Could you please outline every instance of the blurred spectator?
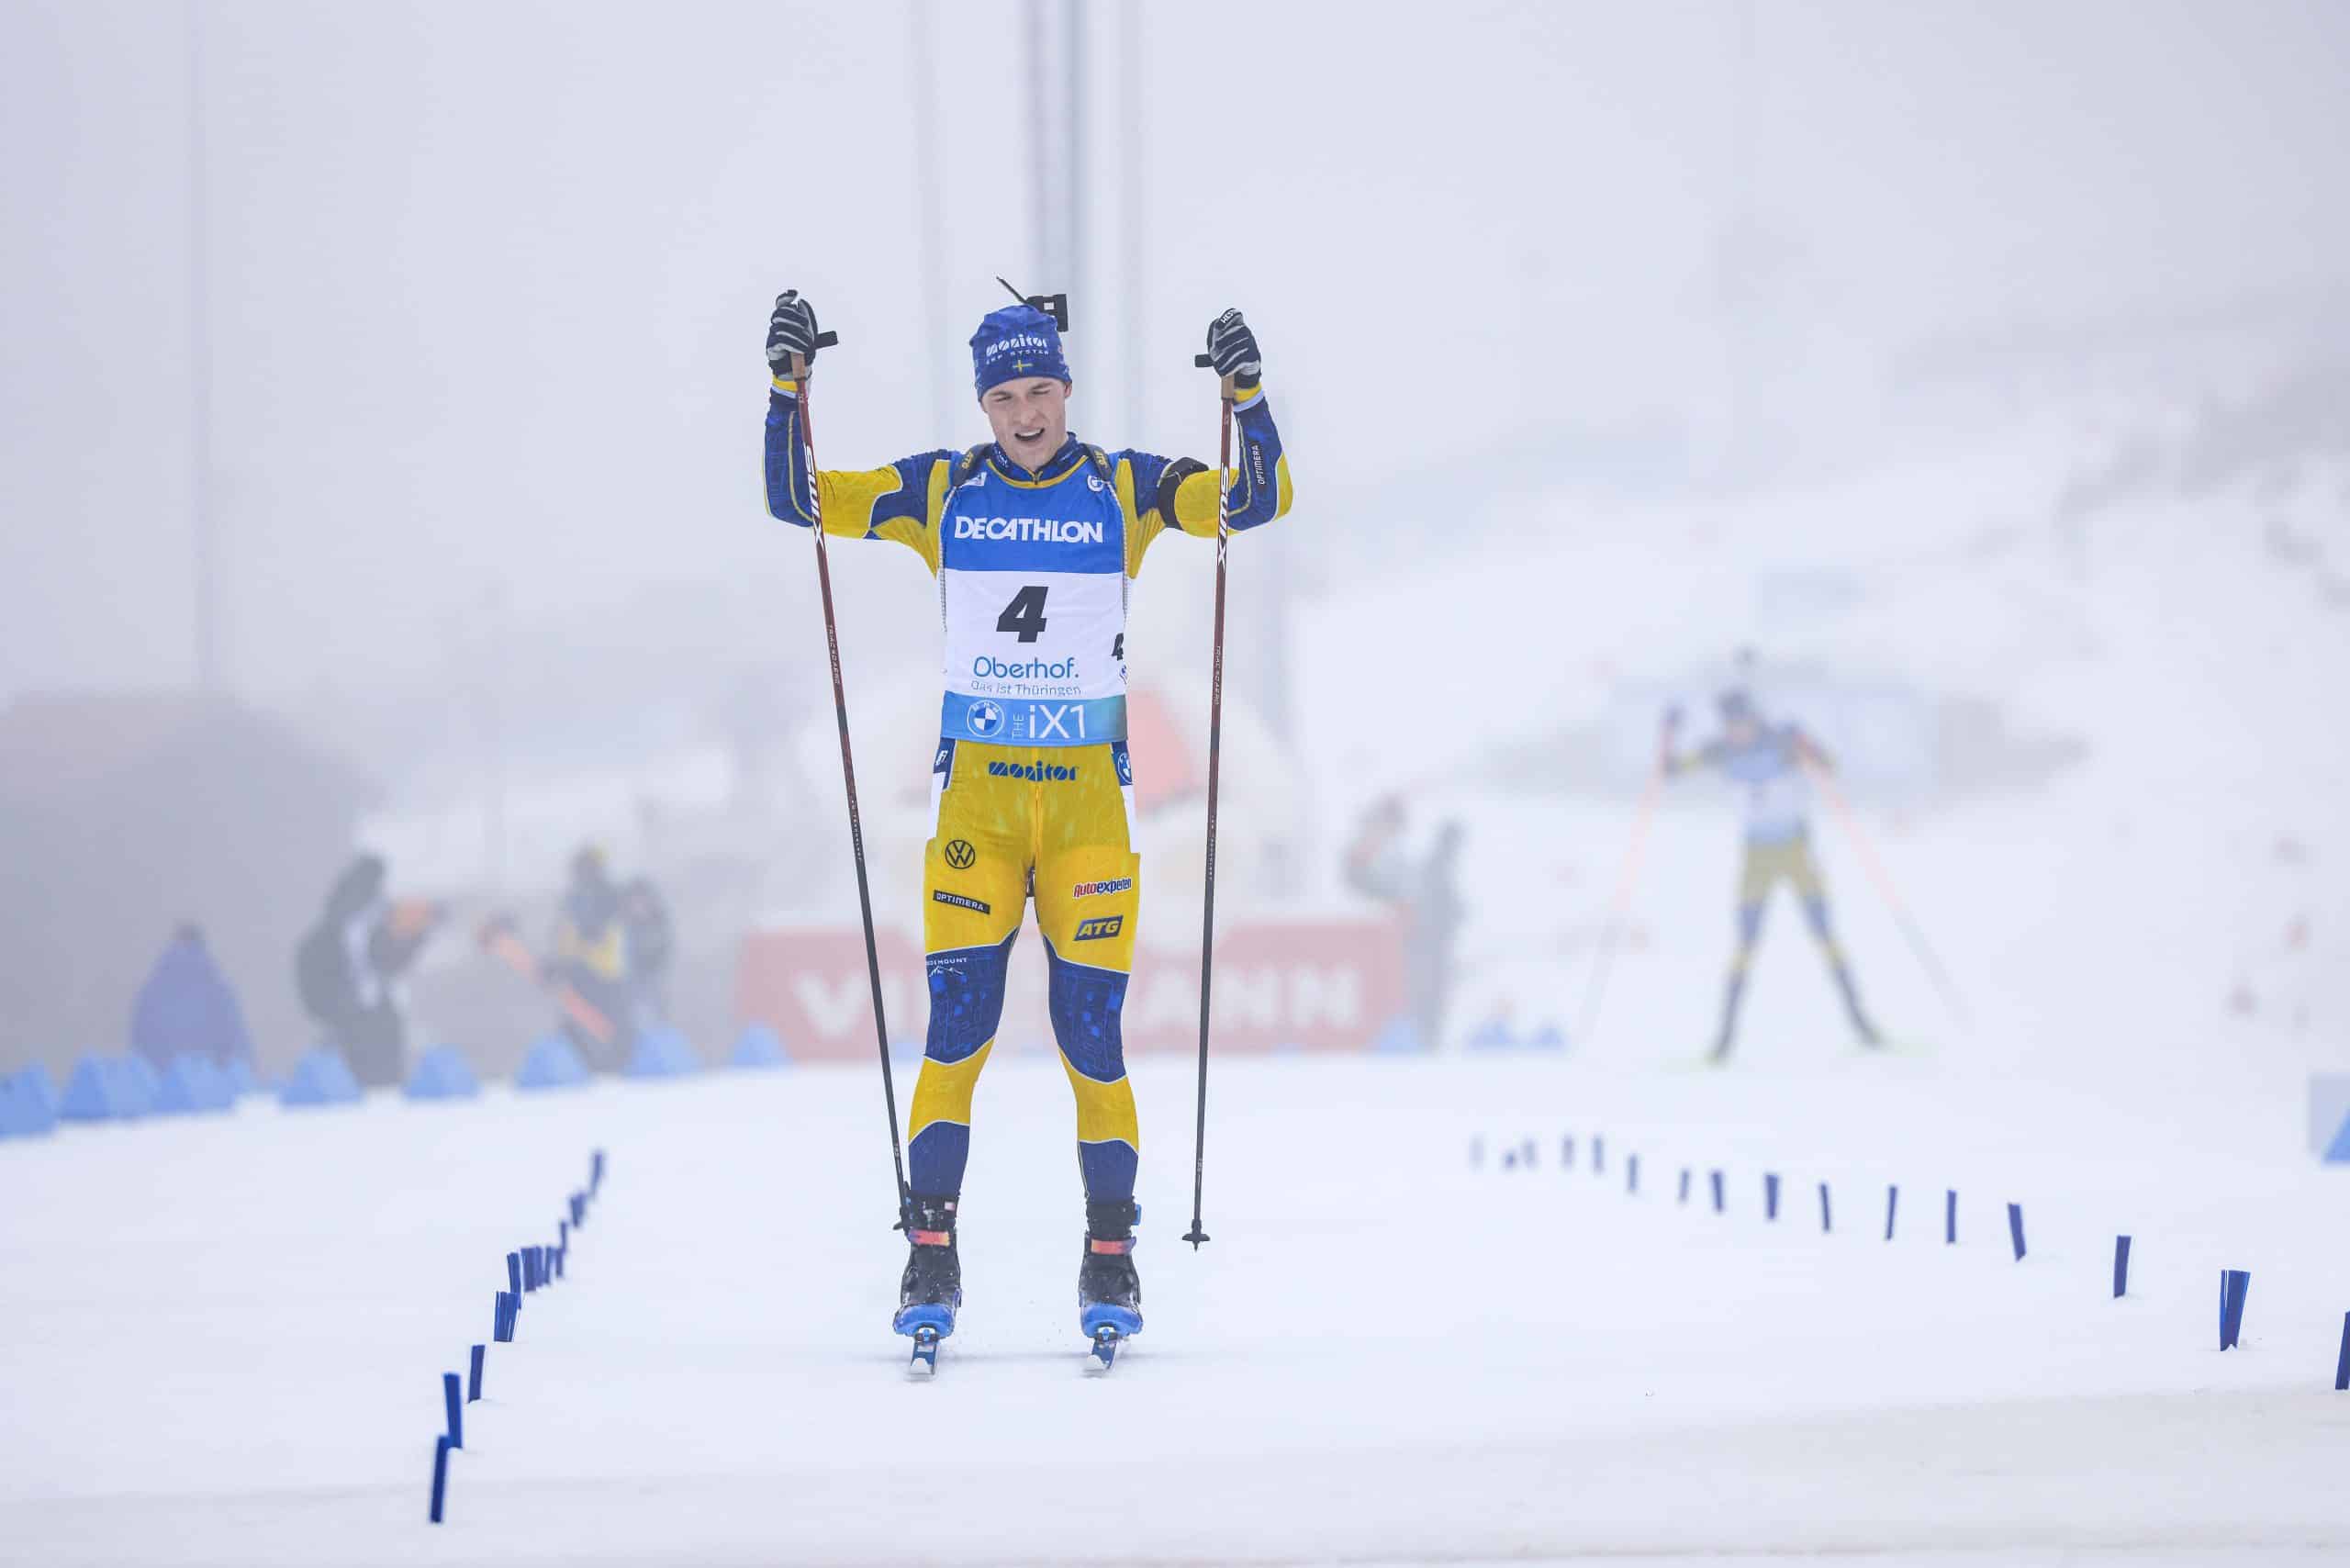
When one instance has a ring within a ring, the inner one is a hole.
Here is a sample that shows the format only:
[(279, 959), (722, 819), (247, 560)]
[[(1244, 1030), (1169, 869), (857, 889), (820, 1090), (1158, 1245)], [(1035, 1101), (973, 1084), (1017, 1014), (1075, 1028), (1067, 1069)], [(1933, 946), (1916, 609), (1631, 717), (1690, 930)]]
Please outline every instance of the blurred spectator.
[(162, 1070), (181, 1054), (198, 1054), (225, 1068), (237, 1059), (252, 1063), (252, 1047), (240, 1002), (214, 961), (200, 929), (193, 923), (182, 924), (155, 963), (136, 996), (130, 1031), (131, 1047)]
[(616, 1071), (625, 1064), (634, 1035), (628, 921), (624, 915), (621, 891), (610, 877), (604, 851), (592, 845), (581, 847), (572, 858), (570, 881), (559, 909), (547, 979), (565, 988), (608, 1025), (600, 1034), (570, 1007), (565, 1008), (560, 1024), (590, 1066), (600, 1071)]
[(1458, 820), (1448, 819), (1438, 826), (1434, 846), (1426, 856), (1414, 859), (1401, 843), (1406, 815), (1400, 797), (1390, 796), (1373, 805), (1346, 856), (1345, 871), (1348, 884), (1366, 896), (1394, 907), (1404, 916), (1406, 1012), (1423, 1049), (1438, 1048), (1456, 975), (1455, 948), (1465, 912), (1458, 889), (1458, 857), (1463, 831)]
[(649, 878), (639, 875), (621, 890), (621, 911), (629, 975), (638, 1028), (650, 1029), (666, 1021), (666, 978), (674, 958), (675, 933), (666, 903)]
[(417, 901), (394, 903), (386, 894), (387, 868), (379, 857), (363, 854), (345, 868), (330, 890), (323, 913), (298, 946), (296, 958), (297, 987), (304, 1007), (324, 1030), (327, 1042), (341, 1052), (361, 1084), (376, 1086), (400, 1083), (405, 1072), (406, 1029), (399, 979), (412, 964), (442, 913), (435, 905)]

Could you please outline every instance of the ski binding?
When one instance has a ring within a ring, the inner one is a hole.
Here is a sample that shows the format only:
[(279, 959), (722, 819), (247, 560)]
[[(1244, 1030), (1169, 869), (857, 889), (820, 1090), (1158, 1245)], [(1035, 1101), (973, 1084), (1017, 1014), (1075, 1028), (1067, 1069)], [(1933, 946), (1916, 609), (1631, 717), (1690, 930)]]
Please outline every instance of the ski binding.
[(1105, 1372), (1113, 1365), (1116, 1352), (1126, 1338), (1140, 1331), (1142, 1325), (1140, 1315), (1130, 1308), (1106, 1304), (1094, 1304), (1085, 1307), (1080, 1316), (1080, 1327), (1089, 1337), (1091, 1352), (1098, 1358)]
[(935, 1372), (938, 1346), (941, 1340), (954, 1331), (953, 1308), (943, 1305), (915, 1305), (901, 1308), (893, 1321), (893, 1331), (912, 1337), (913, 1342), (909, 1371), (920, 1366)]

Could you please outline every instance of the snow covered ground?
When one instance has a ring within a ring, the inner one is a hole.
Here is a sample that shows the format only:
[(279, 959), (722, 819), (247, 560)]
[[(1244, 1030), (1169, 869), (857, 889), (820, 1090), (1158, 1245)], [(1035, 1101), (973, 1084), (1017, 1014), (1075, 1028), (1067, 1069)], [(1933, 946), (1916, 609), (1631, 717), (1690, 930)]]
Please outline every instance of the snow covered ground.
[[(964, 1227), (968, 1305), (934, 1382), (912, 1381), (887, 1323), (899, 1264), (873, 1071), (800, 1069), (430, 1106), (400, 1102), (83, 1130), (0, 1147), (0, 1561), (32, 1563), (657, 1562), (1461, 1562), (1630, 1556), (1651, 1562), (1831, 1553), (1855, 1562), (2339, 1562), (2350, 1549), (2350, 1396), (2330, 1391), (2350, 1278), (2342, 1177), (2306, 1161), (2279, 1096), (2073, 1092), (1998, 1081), (1939, 1057), (1863, 1060), (1819, 1049), (1807, 1063), (1730, 1071), (1529, 1057), (1228, 1060), (1213, 1085), (1204, 1250), (1181, 1247), (1188, 1206), (1189, 1064), (1143, 1063), (1146, 1333), (1099, 1377), (1073, 1326), (1079, 1224), (1065, 1084), (1049, 1061), (1002, 1061), (983, 1087)], [(611, 1170), (563, 1283), (529, 1298), (515, 1344), (493, 1346), (438, 1529), (424, 1522), (441, 1381), (487, 1333), (507, 1249), (545, 1239), (597, 1146)], [(2253, 1272), (2243, 1349), (2216, 1350), (2216, 1280), (2224, 1266)], [(2136, 1238), (2131, 1297), (2109, 1297), (2115, 1232)], [(2004, 1204), (2024, 1204), (2031, 1254), (2009, 1258)], [(1940, 1238), (1942, 1189), (1961, 1192), (1961, 1244)], [(1897, 1238), (1880, 1238), (1886, 1182), (1903, 1184)], [(1785, 1178), (1781, 1219), (1761, 1215), (1763, 1173)], [(1830, 1182), (1836, 1230), (1819, 1234), (1815, 1183)], [(1704, 1205), (1710, 1170), (1725, 1171), (1729, 1213)], [(1523, 1138), (1538, 1148), (1532, 1170), (1500, 1167)]]

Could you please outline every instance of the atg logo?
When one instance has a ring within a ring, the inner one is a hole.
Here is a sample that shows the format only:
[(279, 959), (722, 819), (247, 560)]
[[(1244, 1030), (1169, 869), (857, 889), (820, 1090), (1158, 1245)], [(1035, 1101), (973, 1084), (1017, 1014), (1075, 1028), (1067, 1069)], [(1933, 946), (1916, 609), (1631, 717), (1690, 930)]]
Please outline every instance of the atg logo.
[(1026, 765), (995, 760), (988, 765), (989, 777), (1022, 778), (1036, 782), (1074, 780), (1079, 775), (1078, 767), (1040, 763)]
[(1123, 892), (1133, 888), (1135, 879), (1129, 877), (1079, 883), (1075, 884), (1072, 896), (1077, 899)]
[(1080, 922), (1076, 930), (1074, 940), (1080, 942), (1113, 938), (1120, 935), (1123, 927), (1123, 915), (1091, 917)]
[(1099, 544), (1104, 541), (1104, 524), (1099, 520), (1050, 519), (1035, 517), (1009, 518), (982, 518), (957, 514), (952, 521), (952, 537), (961, 540), (1078, 544)]

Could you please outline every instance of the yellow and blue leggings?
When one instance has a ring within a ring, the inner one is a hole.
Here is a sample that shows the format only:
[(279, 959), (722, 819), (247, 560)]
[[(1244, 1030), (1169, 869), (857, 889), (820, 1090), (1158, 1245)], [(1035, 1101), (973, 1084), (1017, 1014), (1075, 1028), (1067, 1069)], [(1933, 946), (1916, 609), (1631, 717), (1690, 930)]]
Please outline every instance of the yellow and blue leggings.
[(1123, 1201), (1133, 1193), (1138, 1152), (1137, 1112), (1124, 1064), (1121, 1017), (1133, 960), (1139, 893), (1138, 857), (1130, 847), (1127, 801), (1130, 774), (1124, 742), (1069, 747), (1021, 747), (942, 740), (934, 769), (936, 834), (926, 846), (923, 913), (930, 1014), (924, 1059), (910, 1108), (909, 1181), (918, 1195), (958, 1194), (968, 1154), (973, 1093), (1000, 1025), (1009, 958), (1032, 890), (1047, 955), (1050, 1021), (1076, 1098), (1080, 1163), (1089, 1203)]

